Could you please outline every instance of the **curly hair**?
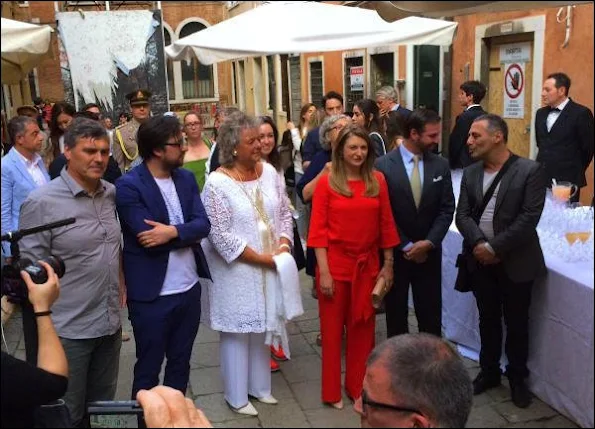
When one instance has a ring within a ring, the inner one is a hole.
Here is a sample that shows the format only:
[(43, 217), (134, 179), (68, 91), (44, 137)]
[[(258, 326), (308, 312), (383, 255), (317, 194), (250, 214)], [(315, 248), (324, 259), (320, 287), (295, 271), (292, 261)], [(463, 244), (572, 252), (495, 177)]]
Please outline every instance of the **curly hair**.
[(240, 111), (232, 111), (225, 119), (219, 129), (217, 140), (217, 145), (219, 148), (219, 164), (225, 167), (231, 167), (234, 163), (235, 159), (233, 153), (236, 147), (241, 141), (241, 131), (248, 129), (256, 129), (259, 127), (259, 123), (255, 118)]
[(326, 118), (320, 127), (319, 131), (319, 139), (321, 147), (325, 150), (331, 150), (331, 141), (329, 136), (329, 132), (336, 122), (342, 119), (350, 120), (349, 116), (342, 114), (334, 115)]

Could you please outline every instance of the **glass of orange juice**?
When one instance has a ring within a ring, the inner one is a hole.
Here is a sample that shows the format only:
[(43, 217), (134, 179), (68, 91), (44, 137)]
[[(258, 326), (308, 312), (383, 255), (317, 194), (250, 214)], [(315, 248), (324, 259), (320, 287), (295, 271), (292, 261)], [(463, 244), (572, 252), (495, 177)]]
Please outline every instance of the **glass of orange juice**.
[(558, 182), (554, 185), (552, 185), (552, 194), (555, 199), (562, 202), (568, 202), (578, 191), (578, 187), (570, 182), (561, 181), (563, 182)]

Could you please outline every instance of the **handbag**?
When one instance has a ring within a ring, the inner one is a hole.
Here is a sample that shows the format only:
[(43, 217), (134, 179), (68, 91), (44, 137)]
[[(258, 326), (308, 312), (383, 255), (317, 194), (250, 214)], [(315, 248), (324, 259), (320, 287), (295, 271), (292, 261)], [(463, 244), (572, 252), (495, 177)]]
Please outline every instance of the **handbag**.
[[(478, 267), (475, 258), (469, 252), (464, 242), (461, 253), (457, 257), (455, 266), (459, 269), (458, 270), (454, 289), (460, 292), (467, 292), (472, 291), (472, 273), (476, 271)], [(510, 167), (519, 158), (516, 154), (512, 154), (502, 167), (494, 179), (484, 196), (480, 206), (473, 210), (471, 217), (478, 225), (485, 209), (503, 176)]]
[(379, 277), (372, 292), (372, 304), (375, 309), (379, 309), (381, 306), (384, 298), (390, 289), (387, 286), (384, 277)]

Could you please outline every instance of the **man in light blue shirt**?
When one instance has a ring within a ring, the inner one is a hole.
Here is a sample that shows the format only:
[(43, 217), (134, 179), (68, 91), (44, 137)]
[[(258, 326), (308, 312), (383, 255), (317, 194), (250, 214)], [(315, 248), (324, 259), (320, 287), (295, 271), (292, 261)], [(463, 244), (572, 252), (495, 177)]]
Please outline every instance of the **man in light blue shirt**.
[[(21, 206), (31, 191), (49, 182), (50, 178), (39, 154), (43, 141), (43, 136), (35, 119), (25, 116), (19, 116), (12, 119), (8, 125), (9, 136), (14, 145), (1, 162), (1, 230), (2, 234), (18, 229), (18, 223)], [(2, 246), (3, 255), (9, 263), (11, 255), (9, 243), (3, 241)]]

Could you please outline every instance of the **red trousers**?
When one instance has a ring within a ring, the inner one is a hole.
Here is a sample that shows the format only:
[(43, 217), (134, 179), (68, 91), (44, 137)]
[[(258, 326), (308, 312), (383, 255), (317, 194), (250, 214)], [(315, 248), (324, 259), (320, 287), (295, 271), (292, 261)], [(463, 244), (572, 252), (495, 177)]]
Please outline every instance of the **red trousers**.
[(354, 285), (349, 281), (334, 281), (335, 290), (332, 297), (327, 297), (320, 292), (319, 279), (317, 275), (318, 300), (322, 341), (322, 401), (328, 403), (334, 403), (342, 400), (341, 385), (341, 358), (342, 342), (344, 326), (347, 326), (346, 345), (346, 363), (345, 388), (348, 396), (355, 400), (361, 396), (362, 387), (366, 366), (366, 361), (375, 344), (375, 317), (371, 317), (366, 322), (360, 321), (356, 324), (352, 323), (350, 311), (351, 305), (351, 289)]

